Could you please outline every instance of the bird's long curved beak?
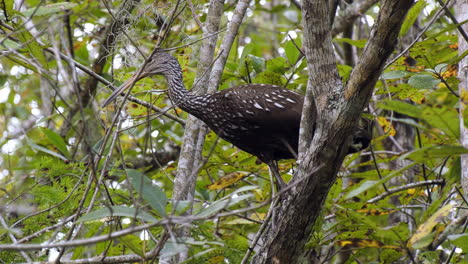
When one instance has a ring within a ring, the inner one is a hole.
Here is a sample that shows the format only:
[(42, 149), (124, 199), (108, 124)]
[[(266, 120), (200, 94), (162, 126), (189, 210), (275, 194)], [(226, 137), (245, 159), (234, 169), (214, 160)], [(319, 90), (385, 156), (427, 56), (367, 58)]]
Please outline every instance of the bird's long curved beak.
[(102, 107), (104, 107), (108, 105), (114, 100), (118, 97), (117, 96), (121, 94), (122, 96), (126, 95), (124, 93), (127, 89), (132, 88), (135, 82), (145, 77), (145, 76), (143, 73), (138, 76), (135, 74), (133, 75), (119, 87), (115, 90), (113, 92), (107, 99), (103, 102)]

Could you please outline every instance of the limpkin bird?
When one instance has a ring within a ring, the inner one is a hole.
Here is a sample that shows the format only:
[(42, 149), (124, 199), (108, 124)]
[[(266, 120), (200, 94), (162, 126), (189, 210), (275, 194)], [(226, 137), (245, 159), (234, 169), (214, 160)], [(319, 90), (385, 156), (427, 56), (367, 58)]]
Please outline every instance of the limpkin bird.
[[(167, 53), (160, 51), (153, 53), (139, 76), (134, 75), (111, 94), (102, 105), (107, 105), (132, 85), (137, 80), (154, 75), (162, 75), (167, 79), (169, 96), (173, 103), (185, 111), (201, 120), (220, 137), (237, 147), (257, 157), (268, 165), (278, 184), (284, 185), (278, 171), (277, 161), (281, 159), (297, 158), (299, 128), (304, 97), (296, 92), (278, 86), (267, 84), (246, 84), (209, 94), (198, 95), (186, 89), (183, 82), (182, 71), (178, 59)], [(370, 138), (361, 132), (354, 136), (353, 143), (360, 143), (364, 149), (369, 144)], [(350, 148), (349, 154), (359, 149)]]

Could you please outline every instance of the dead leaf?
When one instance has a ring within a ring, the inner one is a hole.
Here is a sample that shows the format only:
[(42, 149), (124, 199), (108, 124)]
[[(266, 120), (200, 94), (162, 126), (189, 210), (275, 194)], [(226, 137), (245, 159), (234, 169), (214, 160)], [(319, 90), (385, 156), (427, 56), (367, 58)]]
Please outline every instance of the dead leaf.
[(234, 184), (235, 183), (239, 181), (245, 177), (250, 174), (247, 172), (233, 172), (222, 177), (212, 184), (205, 186), (209, 190), (218, 190), (223, 189)]

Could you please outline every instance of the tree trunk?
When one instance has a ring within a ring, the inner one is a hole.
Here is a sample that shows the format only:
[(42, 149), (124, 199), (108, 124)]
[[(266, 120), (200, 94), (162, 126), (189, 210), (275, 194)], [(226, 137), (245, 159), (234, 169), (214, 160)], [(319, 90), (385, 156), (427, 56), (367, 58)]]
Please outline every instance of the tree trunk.
[[(467, 97), (462, 95), (466, 94), (468, 91), (468, 58), (465, 56), (459, 63), (459, 68), (458, 77), (460, 81), (459, 85), (460, 103), (460, 136), (461, 136), (460, 140), (462, 144), (465, 148), (468, 148), (468, 129), (465, 125), (464, 121), (467, 116), (467, 102), (462, 99)], [(464, 193), (468, 195), (468, 155), (461, 155), (461, 182)], [(455, 12), (456, 17), (458, 21), (462, 22), (468, 19), (468, 1), (464, 0), (459, 0), (456, 5)], [(468, 50), (468, 41), (459, 33), (459, 42), (458, 52), (460, 55)], [(465, 22), (460, 27), (466, 32), (468, 32), (468, 26)]]
[[(273, 209), (275, 217), (273, 221), (266, 223), (265, 231), (261, 235), (262, 246), (253, 258), (252, 263), (298, 263), (305, 244), (320, 213), (320, 209), (327, 196), (330, 186), (334, 183), (338, 171), (346, 153), (350, 134), (370, 96), (387, 58), (393, 52), (401, 25), (413, 1), (409, 0), (396, 1), (388, 0), (381, 3), (380, 12), (369, 39), (361, 57), (353, 71), (346, 87), (343, 86), (335, 65), (336, 60), (332, 46), (330, 30), (328, 5), (326, 1), (305, 0), (302, 5), (304, 32), (304, 49), (306, 54), (310, 78), (307, 89), (305, 108), (315, 105), (317, 116), (315, 120), (305, 117), (301, 124), (301, 131), (308, 130), (314, 125), (309, 122), (315, 122), (315, 133), (310, 145), (304, 152), (302, 140), (307, 139), (307, 133), (301, 133), (301, 150), (298, 170), (292, 182), (301, 181), (293, 189), (280, 198), (280, 205)], [(311, 113), (312, 109), (303, 109), (304, 114)]]

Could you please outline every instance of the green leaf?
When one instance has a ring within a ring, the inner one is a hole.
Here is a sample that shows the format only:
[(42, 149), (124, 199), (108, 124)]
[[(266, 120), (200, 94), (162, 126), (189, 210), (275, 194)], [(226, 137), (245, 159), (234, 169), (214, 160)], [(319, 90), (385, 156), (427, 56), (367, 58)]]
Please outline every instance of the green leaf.
[(423, 223), (419, 226), (416, 232), (415, 232), (407, 243), (408, 246), (416, 249), (425, 247), (430, 244), (433, 240), (435, 233), (433, 230), (436, 225), (444, 221), (446, 216), (449, 214), (454, 206), (453, 204), (447, 204), (432, 215)]
[(56, 157), (65, 161), (68, 160), (67, 158), (62, 155), (58, 153), (41, 146), (34, 143), (30, 140), (28, 140), (28, 144), (34, 149), (38, 151), (40, 151), (48, 154), (52, 156)]
[(276, 58), (266, 61), (267, 69), (265, 70), (277, 73), (282, 74), (286, 71), (289, 66), (285, 58), (281, 57), (276, 57)]
[(458, 116), (456, 109), (449, 107), (438, 106), (432, 107), (434, 106), (429, 106), (424, 108), (420, 118), (424, 119), (425, 121), (433, 127), (441, 130), (445, 132), (445, 134), (456, 140), (459, 138), (460, 131), (459, 126), (460, 126)]
[(237, 194), (243, 192), (251, 191), (252, 190), (259, 189), (258, 186), (252, 185), (247, 185), (249, 186), (244, 186), (233, 191), (230, 195), (233, 196), (231, 195)]
[(441, 74), (442, 72), (447, 70), (447, 68), (448, 64), (446, 63), (441, 63), (443, 64), (439, 64), (434, 67), (434, 71), (437, 73)]
[(89, 213), (84, 215), (78, 219), (78, 222), (87, 222), (94, 221), (110, 217), (117, 217), (115, 216), (134, 218), (148, 222), (156, 222), (157, 220), (156, 218), (141, 209), (134, 208), (125, 206), (117, 205), (118, 206), (105, 207)]
[(226, 209), (233, 205), (234, 205), (253, 196), (253, 194), (244, 194), (246, 195), (241, 195), (233, 197), (231, 196), (233, 195), (224, 198), (220, 200), (216, 201), (207, 207), (201, 209), (196, 215), (200, 217), (206, 217), (211, 216), (223, 209)]
[[(15, 32), (19, 32), (16, 35), (23, 45), (25, 45), (32, 56), (38, 60), (43, 68), (48, 69), (48, 66), (46, 58), (44, 54), (42, 46), (38, 43), (34, 36), (28, 31), (25, 29), (15, 29)], [(37, 71), (40, 72), (39, 68)]]
[(156, 210), (161, 216), (165, 216), (166, 214), (165, 210), (167, 202), (166, 196), (163, 190), (159, 186), (153, 185), (151, 181), (147, 176), (140, 172), (136, 170), (130, 169), (125, 170), (128, 174), (129, 180), (132, 184), (134, 188), (142, 197), (146, 201), (150, 204), (152, 208)]
[(247, 57), (246, 61), (251, 65), (253, 66), (254, 70), (258, 73), (262, 72), (265, 68), (265, 60), (262, 58), (252, 55), (249, 54)]
[(468, 149), (461, 146), (456, 146), (445, 145), (441, 146), (433, 146), (425, 147), (415, 150), (400, 157), (400, 159), (409, 159), (413, 160), (417, 162), (424, 162), (432, 158), (444, 158), (449, 156), (466, 154), (468, 153)]
[(353, 210), (346, 210), (346, 214), (353, 218), (357, 220), (356, 222), (358, 222), (361, 224), (367, 225), (367, 227), (373, 229), (373, 230), (377, 230), (379, 228), (375, 222), (369, 217), (363, 214), (358, 213)]
[(400, 37), (404, 36), (414, 23), (420, 14), (427, 4), (426, 1), (420, 1), (416, 2), (409, 11), (401, 27), (399, 34)]
[(175, 206), (175, 212), (179, 214), (181, 214), (186, 211), (186, 210), (190, 208), (191, 202), (186, 200), (180, 200), (174, 203), (173, 202), (173, 206)]
[(378, 182), (376, 181), (368, 180), (370, 181), (365, 181), (361, 183), (358, 187), (352, 190), (345, 195), (344, 199), (349, 199), (360, 194), (365, 191), (373, 187)]
[(421, 249), (426, 247), (431, 244), (434, 239), (435, 235), (435, 233), (430, 233), (428, 234), (427, 234), (416, 241), (410, 246), (414, 249)]
[(3, 20), (9, 20), (12, 18), (14, 10), (13, 11), (14, 4), (14, 0), (2, 0), (4, 1), (0, 1), (0, 9), (3, 11), (0, 17)]
[(271, 84), (281, 86), (283, 86), (283, 75), (280, 74), (275, 72), (269, 71), (264, 71), (259, 74), (253, 79), (253, 83)]
[(47, 128), (41, 128), (41, 130), (46, 136), (51, 144), (53, 145), (63, 154), (69, 159), (71, 156), (67, 148), (67, 146), (65, 142), (61, 136), (55, 132)]
[(461, 166), (461, 158), (459, 157), (457, 157), (453, 162), (451, 167), (448, 168), (450, 168), (449, 171), (444, 178), (446, 178), (449, 183), (453, 183), (458, 182), (461, 180), (460, 177), (462, 175)]
[(251, 43), (249, 44), (248, 44), (243, 48), (241, 56), (239, 62), (238, 66), (238, 70), (240, 71), (245, 68), (245, 61), (248, 55), (252, 53), (253, 48), (254, 48), (252, 43)]
[(408, 72), (399, 70), (395, 70), (397, 71), (392, 71), (384, 72), (381, 76), (381, 78), (385, 80), (394, 79), (399, 79), (404, 77), (408, 75)]
[(21, 50), (22, 46), (18, 43), (10, 39), (5, 39), (3, 42), (3, 44), (4, 46), (13, 50)]
[(9, 75), (5, 74), (0, 74), (0, 86), (3, 86), (5, 84), (9, 77)]
[(24, 59), (20, 57), (13, 54), (11, 54), (6, 56), (7, 58), (17, 64), (33, 71), (33, 72), (40, 73), (36, 68), (26, 61), (22, 60)]
[(390, 100), (387, 100), (380, 102), (377, 104), (379, 108), (390, 110), (406, 115), (411, 117), (418, 118), (421, 116), (422, 111), (417, 105), (413, 105), (402, 101)]
[(118, 241), (122, 243), (127, 247), (134, 253), (142, 257), (145, 255), (141, 247), (142, 240), (138, 237), (132, 234), (128, 235), (121, 237), (118, 238)]
[[(297, 59), (299, 58), (300, 52), (296, 46), (294, 45), (293, 41), (289, 40), (290, 41), (287, 41), (284, 47), (285, 51), (285, 54), (290, 64), (292, 64), (296, 63)], [(298, 43), (298, 40), (295, 40), (296, 44), (298, 44), (299, 47), (301, 46), (300, 43)]]
[(337, 65), (338, 72), (341, 77), (343, 82), (347, 82), (351, 73), (353, 68), (351, 66), (342, 64), (338, 64), (340, 65)]
[(408, 98), (417, 103), (417, 104), (421, 104), (422, 103), (424, 98), (425, 98), (425, 91), (421, 89), (415, 88), (411, 86), (406, 83), (402, 83), (394, 87), (390, 88), (390, 92), (395, 92), (399, 99), (403, 100)]
[(31, 8), (24, 11), (22, 13), (25, 17), (29, 17), (34, 14), (34, 16), (42, 16), (51, 14), (67, 10), (72, 8), (76, 6), (78, 4), (74, 3), (67, 2), (63, 2), (61, 3), (57, 3), (44, 6), (36, 7)]
[(367, 42), (367, 40), (365, 39), (358, 40), (354, 40), (349, 38), (338, 38), (334, 40), (337, 42), (339, 42), (346, 43), (359, 48), (364, 48)]
[(421, 254), (418, 255), (418, 259), (422, 260), (423, 261), (419, 263), (427, 264), (432, 263), (441, 263), (439, 256), (440, 252), (436, 251), (430, 251), (422, 252), (421, 250)]
[(464, 233), (466, 234), (451, 235), (447, 236), (448, 240), (450, 240), (452, 244), (462, 249), (464, 253), (468, 251), (468, 234)]
[(423, 74), (417, 74), (419, 75), (414, 75), (409, 78), (408, 83), (412, 86), (416, 88), (423, 89), (429, 89), (434, 88), (437, 84), (441, 83), (439, 82), (441, 81), (435, 78), (431, 75)]
[(187, 250), (187, 246), (181, 243), (167, 242), (164, 246), (160, 253), (160, 258), (165, 258), (176, 255), (177, 254), (183, 252)]

